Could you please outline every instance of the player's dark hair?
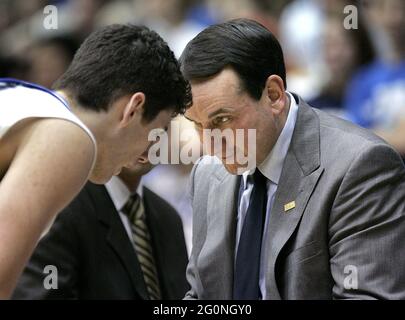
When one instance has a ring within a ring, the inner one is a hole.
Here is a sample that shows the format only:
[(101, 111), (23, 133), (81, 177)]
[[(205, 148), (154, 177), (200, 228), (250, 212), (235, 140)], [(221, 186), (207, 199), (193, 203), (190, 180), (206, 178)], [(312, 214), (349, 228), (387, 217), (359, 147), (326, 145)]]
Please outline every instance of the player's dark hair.
[(171, 110), (175, 113), (184, 113), (185, 109), (190, 105), (192, 100), (190, 86), (181, 73), (178, 62), (165, 41), (155, 32), (143, 26), (114, 24), (100, 29), (94, 32), (85, 40), (76, 53), (72, 62), (67, 71), (55, 83), (52, 89), (59, 90), (64, 89), (82, 107), (98, 111), (107, 110), (115, 100), (125, 95), (141, 92), (145, 94), (146, 99), (143, 118), (148, 121), (153, 120), (161, 110)]

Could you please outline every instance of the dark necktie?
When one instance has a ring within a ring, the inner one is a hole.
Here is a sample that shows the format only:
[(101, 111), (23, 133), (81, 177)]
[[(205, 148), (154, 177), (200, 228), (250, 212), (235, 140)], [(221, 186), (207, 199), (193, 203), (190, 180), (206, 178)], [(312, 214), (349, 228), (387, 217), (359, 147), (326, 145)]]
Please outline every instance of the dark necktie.
[(254, 183), (247, 212), (244, 221), (239, 241), (234, 272), (233, 299), (238, 300), (257, 300), (261, 298), (259, 283), (260, 262), (262, 238), (267, 200), (266, 178), (257, 168), (252, 178)]
[(150, 236), (146, 222), (144, 208), (140, 196), (137, 194), (133, 194), (122, 210), (128, 217), (131, 223), (132, 236), (132, 240), (143, 274), (143, 276), (150, 299), (155, 300), (161, 299), (161, 294), (155, 260), (154, 257), (150, 241)]

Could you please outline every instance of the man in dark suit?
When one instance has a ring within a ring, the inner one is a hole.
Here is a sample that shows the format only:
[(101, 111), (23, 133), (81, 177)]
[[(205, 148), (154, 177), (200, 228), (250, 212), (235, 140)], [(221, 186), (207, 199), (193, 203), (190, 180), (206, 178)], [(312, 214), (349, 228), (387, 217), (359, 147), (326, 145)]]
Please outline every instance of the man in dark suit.
[[(193, 169), (191, 182), (193, 217), (193, 245), (186, 276), (192, 288), (185, 297), (194, 299), (405, 299), (405, 169), (400, 157), (388, 144), (369, 131), (310, 107), (298, 96), (286, 90), (286, 75), (281, 47), (271, 32), (257, 22), (245, 19), (239, 19), (206, 28), (188, 44), (181, 58), (183, 73), (192, 83), (193, 105), (184, 115), (194, 121), (206, 144), (204, 129), (217, 129), (221, 132), (253, 129), (257, 138), (248, 144), (229, 143), (219, 153), (208, 144), (205, 149), (222, 161), (213, 165), (210, 157), (203, 158)], [(257, 162), (250, 167), (233, 156), (241, 151), (254, 154)]]
[[(138, 163), (135, 168), (122, 170), (119, 177), (115, 176), (105, 186), (88, 183), (81, 192), (68, 207), (61, 212), (48, 232), (40, 241), (21, 277), (13, 296), (14, 299), (182, 299), (188, 288), (185, 276), (187, 261), (187, 254), (181, 220), (174, 209), (164, 200), (147, 188), (143, 188), (141, 199), (135, 195), (142, 175), (149, 171), (151, 167), (144, 158), (142, 163)], [(135, 208), (132, 213), (144, 213), (144, 224), (131, 218), (131, 207)], [(56, 283), (52, 283), (50, 270), (56, 266)], [(136, 229), (139, 224), (143, 229)]]

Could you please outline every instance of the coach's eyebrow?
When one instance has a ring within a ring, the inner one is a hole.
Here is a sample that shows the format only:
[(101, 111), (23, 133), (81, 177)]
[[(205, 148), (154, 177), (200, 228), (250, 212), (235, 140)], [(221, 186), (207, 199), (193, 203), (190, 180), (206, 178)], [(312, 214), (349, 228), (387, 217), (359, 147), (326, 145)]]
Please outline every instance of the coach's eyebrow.
[(208, 115), (208, 118), (212, 118), (218, 115), (218, 114), (225, 113), (232, 113), (233, 111), (233, 109), (227, 108), (221, 108), (213, 112)]

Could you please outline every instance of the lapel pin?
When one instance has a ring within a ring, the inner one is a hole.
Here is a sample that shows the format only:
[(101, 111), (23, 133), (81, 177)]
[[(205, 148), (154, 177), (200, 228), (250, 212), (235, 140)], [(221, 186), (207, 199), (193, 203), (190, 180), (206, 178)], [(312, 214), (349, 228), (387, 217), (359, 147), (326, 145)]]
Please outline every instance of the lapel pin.
[(292, 201), (284, 205), (284, 211), (286, 212), (294, 208), (295, 208), (295, 201)]

